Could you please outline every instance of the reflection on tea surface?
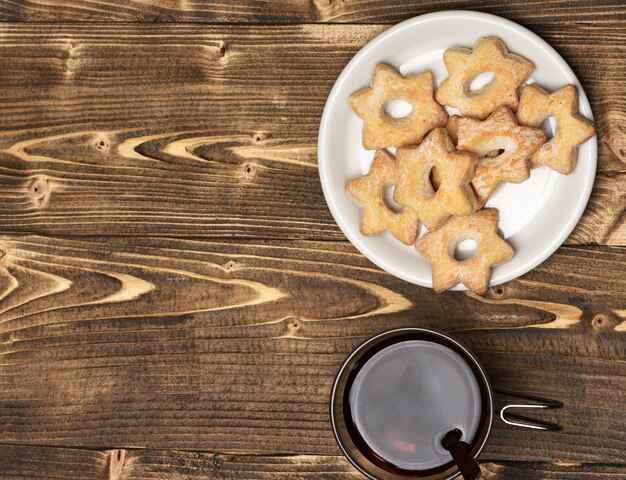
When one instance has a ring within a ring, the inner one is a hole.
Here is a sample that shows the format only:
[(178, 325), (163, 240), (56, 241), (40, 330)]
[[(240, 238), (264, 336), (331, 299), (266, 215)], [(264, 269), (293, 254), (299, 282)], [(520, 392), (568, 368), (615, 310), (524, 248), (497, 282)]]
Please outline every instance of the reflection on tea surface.
[(349, 390), (349, 406), (354, 425), (365, 442), (381, 458), (398, 468), (411, 471), (431, 469), (452, 461), (452, 457), (441, 445), (441, 438), (449, 431), (457, 427), (463, 434), (463, 441), (470, 443), (478, 429), (481, 412), (481, 399), (479, 387), (471, 368), (461, 356), (446, 346), (424, 340), (409, 340), (392, 345), (375, 354), (359, 370)]

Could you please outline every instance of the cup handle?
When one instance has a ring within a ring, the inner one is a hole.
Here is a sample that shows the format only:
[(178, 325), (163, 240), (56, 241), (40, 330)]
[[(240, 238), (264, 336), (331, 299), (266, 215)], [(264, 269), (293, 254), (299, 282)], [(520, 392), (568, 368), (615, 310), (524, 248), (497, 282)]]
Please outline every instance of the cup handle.
[(523, 409), (559, 409), (564, 406), (562, 402), (524, 394), (524, 395), (505, 390), (500, 390), (494, 389), (494, 392), (506, 396), (525, 400), (529, 400), (535, 403), (509, 403), (503, 406), (498, 412), (501, 419), (505, 424), (518, 427), (538, 430), (551, 431), (559, 431), (563, 428), (558, 424), (536, 419), (516, 413), (510, 410)]

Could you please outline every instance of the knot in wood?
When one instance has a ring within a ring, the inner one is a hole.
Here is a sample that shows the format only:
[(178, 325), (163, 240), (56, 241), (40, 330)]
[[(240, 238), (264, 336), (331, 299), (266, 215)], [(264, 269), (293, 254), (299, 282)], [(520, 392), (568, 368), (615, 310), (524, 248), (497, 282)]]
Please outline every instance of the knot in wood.
[(99, 149), (100, 150), (106, 150), (110, 148), (110, 141), (107, 135), (103, 134), (98, 134), (95, 138), (95, 142), (94, 144), (95, 148)]
[(109, 480), (120, 480), (123, 469), (126, 453), (125, 449), (116, 449), (110, 451), (109, 474)]
[(251, 163), (248, 163), (244, 165), (244, 173), (246, 177), (252, 177), (255, 175), (256, 171), (256, 167), (255, 165)]
[(613, 328), (615, 322), (613, 320), (610, 316), (603, 313), (597, 313), (593, 318), (591, 322), (593, 328), (597, 331), (601, 331)]
[(49, 196), (49, 186), (46, 176), (40, 175), (35, 177), (32, 181), (28, 190), (31, 197), (36, 201), (38, 205), (42, 206)]
[(490, 289), (493, 296), (499, 297), (503, 295), (504, 293), (504, 288), (500, 285), (493, 287)]
[(268, 139), (271, 136), (266, 132), (259, 131), (252, 134), (252, 137), (255, 142), (258, 143), (262, 142)]

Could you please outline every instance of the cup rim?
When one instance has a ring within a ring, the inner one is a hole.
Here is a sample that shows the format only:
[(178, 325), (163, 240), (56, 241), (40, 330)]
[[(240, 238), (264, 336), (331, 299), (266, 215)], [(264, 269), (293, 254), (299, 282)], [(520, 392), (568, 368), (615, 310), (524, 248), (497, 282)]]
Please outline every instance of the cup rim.
[[(329, 402), (330, 417), (331, 425), (335, 439), (343, 454), (353, 466), (370, 480), (381, 480), (363, 468), (352, 456), (346, 448), (339, 434), (334, 410), (339, 382), (346, 368), (353, 359), (382, 337), (390, 337), (399, 336), (406, 333), (421, 333), (438, 337), (452, 343), (461, 350), (468, 360), (474, 364), (481, 377), (478, 381), (482, 381), (488, 394), (486, 399), (488, 404), (486, 414), (487, 419), (482, 436), (473, 455), (475, 459), (480, 455), (490, 435), (492, 429), (494, 410), (494, 396), (493, 389), (483, 366), (472, 352), (460, 341), (446, 333), (433, 329), (421, 327), (404, 327), (384, 331), (369, 338), (358, 345), (342, 363), (334, 379)], [(444, 479), (451, 480), (460, 473), (456, 471)]]

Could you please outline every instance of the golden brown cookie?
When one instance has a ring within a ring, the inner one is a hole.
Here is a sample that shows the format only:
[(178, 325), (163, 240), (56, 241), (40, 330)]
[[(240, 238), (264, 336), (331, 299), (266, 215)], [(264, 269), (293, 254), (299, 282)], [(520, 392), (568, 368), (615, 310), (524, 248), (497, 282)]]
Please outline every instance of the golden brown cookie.
[[(444, 59), (449, 75), (441, 84), (436, 92), (435, 97), (440, 104), (458, 108), (462, 115), (468, 115), (483, 119), (499, 106), (507, 106), (515, 110), (519, 100), (517, 90), (522, 81), (533, 71), (534, 65), (522, 57), (508, 52), (504, 43), (498, 37), (484, 37), (479, 40), (473, 50), (465, 48), (452, 48), (444, 51)], [(491, 82), (476, 91), (470, 91), (470, 84), (479, 73), (492, 72), (496, 75)]]
[[(476, 158), (473, 154), (466, 152), (455, 152), (453, 145), (444, 128), (437, 128), (429, 133), (419, 146), (411, 148), (401, 148), (397, 149), (398, 175), (398, 182), (394, 191), (394, 199), (397, 203), (411, 207), (416, 211), (421, 222), (429, 229), (434, 229), (450, 215), (465, 215), (473, 212), (476, 207), (476, 200), (469, 183), (473, 175)], [(435, 192), (430, 179), (430, 173), (433, 168), (437, 168), (440, 184)]]
[[(371, 82), (371, 88), (366, 88), (352, 94), (349, 99), (349, 105), (364, 122), (362, 137), (362, 143), (365, 149), (378, 149), (394, 146), (398, 147), (419, 143), (427, 132), (435, 127), (446, 125), (447, 115), (444, 110), (433, 98), (433, 75), (428, 71), (407, 77), (403, 77), (392, 68), (383, 64), (377, 64)], [(395, 99), (400, 99), (405, 101), (413, 107), (411, 113), (402, 118), (394, 118), (384, 112), (385, 103)]]
[(532, 156), (530, 161), (533, 168), (544, 165), (564, 175), (571, 173), (575, 169), (577, 154), (577, 147), (593, 136), (595, 132), (594, 124), (578, 114), (578, 93), (575, 85), (568, 85), (552, 93), (546, 91), (534, 84), (530, 84), (523, 88), (517, 116), (519, 123), (533, 127), (539, 127), (546, 118), (553, 116), (557, 122), (556, 135)]
[(459, 117), (452, 125), (456, 124), (457, 149), (473, 152), (480, 157), (471, 182), (480, 205), (484, 205), (491, 194), (502, 182), (520, 183), (529, 178), (529, 170), (528, 159), (545, 143), (546, 137), (542, 130), (535, 128), (519, 126), (513, 113), (506, 107), (502, 106), (497, 108), (487, 119), (482, 121), (469, 117)]
[[(450, 217), (440, 228), (425, 235), (417, 241), (416, 248), (423, 256), (432, 262), (432, 273), (433, 289), (437, 292), (441, 292), (451, 288), (462, 282), (469, 289), (479, 294), (484, 294), (487, 288), (491, 274), (491, 267), (504, 263), (512, 257), (514, 252), (511, 246), (498, 235), (498, 222), (499, 212), (495, 209), (485, 209), (470, 215)], [(461, 242), (470, 238), (475, 241), (477, 246), (473, 256), (460, 262), (454, 258), (454, 251)]]
[(360, 232), (364, 235), (377, 234), (387, 230), (396, 238), (407, 245), (413, 244), (417, 235), (418, 218), (416, 212), (410, 208), (404, 206), (400, 212), (395, 212), (388, 207), (384, 199), (384, 191), (387, 186), (396, 184), (398, 176), (396, 162), (390, 153), (379, 149), (375, 154), (369, 173), (353, 180), (346, 185), (346, 191), (357, 204), (363, 207), (360, 223)]

